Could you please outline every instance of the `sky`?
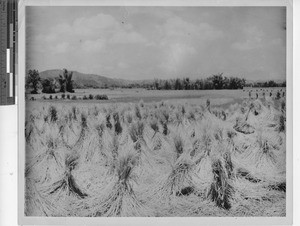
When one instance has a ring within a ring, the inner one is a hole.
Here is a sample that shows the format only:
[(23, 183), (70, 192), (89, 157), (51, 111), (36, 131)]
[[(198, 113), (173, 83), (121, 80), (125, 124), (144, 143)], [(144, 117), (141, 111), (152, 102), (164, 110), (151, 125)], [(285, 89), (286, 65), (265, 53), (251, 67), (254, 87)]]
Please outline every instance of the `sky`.
[(205, 78), (213, 74), (222, 73), (227, 76), (236, 76), (250, 80), (283, 80), (286, 76), (286, 32), (285, 28), (286, 12), (284, 7), (158, 7), (126, 7), (104, 6), (90, 7), (26, 6), (26, 63), (27, 69), (36, 69), (40, 71), (65, 68), (85, 73), (91, 73), (109, 77), (134, 80), (139, 79), (151, 79), (155, 78), (164, 79), (188, 77), (192, 79)]

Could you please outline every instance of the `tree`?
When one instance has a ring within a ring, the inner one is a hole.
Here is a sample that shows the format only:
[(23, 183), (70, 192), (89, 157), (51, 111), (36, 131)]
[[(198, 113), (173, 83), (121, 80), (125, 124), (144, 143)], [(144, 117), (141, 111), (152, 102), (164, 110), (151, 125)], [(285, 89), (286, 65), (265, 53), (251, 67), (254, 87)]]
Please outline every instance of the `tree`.
[(160, 88), (160, 83), (158, 79), (155, 79), (154, 86), (156, 90), (159, 90)]
[(230, 77), (229, 80), (229, 89), (238, 89), (238, 79), (234, 77)]
[(38, 92), (38, 87), (40, 83), (41, 79), (39, 75), (39, 74), (38, 70), (29, 70), (28, 73), (28, 75), (26, 83), (27, 87), (31, 87), (33, 90), (32, 89), (31, 94), (37, 94)]
[(215, 89), (213, 81), (213, 77), (208, 77), (208, 78), (204, 80), (204, 83), (203, 88), (206, 89)]
[(223, 73), (218, 73), (220, 74), (213, 75), (212, 78), (213, 85), (214, 89), (222, 89), (224, 84), (223, 77)]
[(65, 84), (65, 80), (63, 76), (61, 75), (60, 74), (58, 80), (60, 87), (60, 92), (65, 92), (66, 90)]
[(172, 88), (170, 82), (167, 80), (165, 80), (164, 85), (164, 89), (166, 90), (170, 90)]
[(271, 79), (268, 83), (267, 87), (277, 87), (277, 83), (272, 80)]
[(245, 79), (241, 79), (237, 77), (230, 77), (229, 80), (228, 88), (231, 89), (243, 89), (244, 85), (245, 87), (246, 81)]
[(55, 93), (55, 81), (52, 79), (45, 79), (43, 80), (42, 81), (42, 88), (43, 86), (42, 92), (45, 93)]
[(183, 85), (185, 90), (189, 90), (190, 88), (190, 79), (189, 78), (185, 78), (184, 80), (183, 78)]
[(230, 78), (229, 78), (225, 76), (224, 75), (223, 82), (223, 87), (221, 88), (226, 89), (230, 89)]
[(183, 87), (180, 79), (178, 77), (175, 81), (174, 89), (177, 90), (182, 90), (182, 86)]
[(70, 72), (66, 74), (66, 91), (69, 92), (74, 93), (73, 82), (72, 78), (73, 74), (73, 72)]
[(74, 92), (72, 76), (73, 76), (73, 72), (68, 72), (68, 70), (67, 69), (63, 69), (63, 75), (59, 75), (58, 81), (60, 85), (60, 92), (67, 92), (65, 91), (73, 93)]

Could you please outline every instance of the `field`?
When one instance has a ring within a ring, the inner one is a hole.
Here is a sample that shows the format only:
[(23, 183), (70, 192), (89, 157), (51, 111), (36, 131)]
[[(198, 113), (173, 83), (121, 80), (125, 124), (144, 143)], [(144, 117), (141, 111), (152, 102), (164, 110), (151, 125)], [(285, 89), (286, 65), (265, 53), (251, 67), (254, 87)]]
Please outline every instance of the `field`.
[[(258, 98), (263, 98), (264, 96), (269, 97), (271, 92), (273, 97), (275, 97), (278, 90), (281, 94), (285, 93), (285, 88), (281, 88), (246, 88), (242, 90), (157, 90), (135, 89), (76, 89), (74, 93), (66, 93), (65, 95), (69, 94), (71, 100), (64, 99), (63, 101), (61, 97), (62, 93), (50, 94), (40, 94), (34, 95), (28, 94), (26, 95), (28, 100), (33, 97), (38, 101), (44, 101), (43, 96), (48, 102), (51, 95), (53, 97), (52, 101), (63, 103), (66, 103), (66, 100), (70, 103), (79, 103), (116, 103), (120, 102), (125, 103), (137, 102), (141, 100), (141, 99), (145, 102), (156, 102), (164, 100), (169, 100), (177, 101), (179, 98), (181, 101), (187, 100), (192, 101), (193, 98), (197, 104), (200, 101), (204, 101), (208, 98), (212, 100), (212, 104), (220, 105), (228, 103), (235, 103), (245, 98), (249, 98), (249, 92), (251, 92), (251, 97), (256, 99), (256, 93), (258, 94)], [(108, 95), (108, 101), (87, 100), (83, 100), (84, 96), (88, 97), (90, 94), (94, 96), (99, 95)], [(77, 100), (72, 100), (72, 96), (76, 96)], [(57, 99), (54, 97), (57, 96)]]
[(284, 91), (278, 88), (281, 97), (276, 96), (277, 90), (267, 90), (253, 89), (249, 99), (249, 90), (191, 91), (152, 91), (139, 89), (135, 90), (76, 90), (75, 94), (79, 97), (91, 94), (107, 94), (110, 99), (106, 101), (88, 100), (45, 100), (38, 96), (36, 101), (26, 101), (26, 127), (25, 216), (72, 216), (89, 217), (112, 216), (153, 216), (157, 217), (184, 216), (286, 216), (286, 142), (285, 127), (286, 115)]

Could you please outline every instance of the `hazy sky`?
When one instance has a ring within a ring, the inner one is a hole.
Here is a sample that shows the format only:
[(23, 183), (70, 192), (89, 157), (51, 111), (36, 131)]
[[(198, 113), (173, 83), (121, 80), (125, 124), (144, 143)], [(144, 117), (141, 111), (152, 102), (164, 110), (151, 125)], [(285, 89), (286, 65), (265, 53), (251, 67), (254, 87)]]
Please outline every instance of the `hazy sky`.
[(250, 80), (265, 79), (285, 79), (286, 61), (286, 54), (285, 7), (105, 7), (26, 7), (27, 69), (37, 69), (41, 71), (49, 69), (60, 69), (65, 68), (86, 73), (92, 73), (116, 78), (133, 79), (171, 78), (188, 76), (193, 79), (210, 76), (212, 74), (222, 72), (226, 75), (240, 76)]

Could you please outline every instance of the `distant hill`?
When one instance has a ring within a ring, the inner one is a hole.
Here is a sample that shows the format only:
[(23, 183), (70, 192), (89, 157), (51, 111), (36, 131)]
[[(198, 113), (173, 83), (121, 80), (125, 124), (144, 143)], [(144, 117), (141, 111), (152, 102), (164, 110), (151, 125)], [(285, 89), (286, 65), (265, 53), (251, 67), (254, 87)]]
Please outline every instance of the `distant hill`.
[[(73, 78), (75, 85), (74, 83), (75, 88), (96, 88), (118, 86), (123, 86), (132, 83), (132, 81), (125, 80), (119, 79), (114, 79), (94, 74), (86, 74), (75, 71), (73, 71)], [(58, 69), (54, 69), (52, 70), (48, 70), (40, 72), (40, 76), (42, 79), (49, 78), (56, 78), (63, 74), (63, 71)]]
[[(153, 82), (153, 80), (129, 80), (121, 79), (109, 78), (104, 76), (93, 74), (87, 74), (76, 71), (73, 71), (73, 79), (75, 84), (74, 85), (75, 88), (96, 88), (111, 87), (116, 86), (118, 87), (127, 86), (131, 84), (149, 84)], [(63, 71), (59, 69), (51, 69), (53, 70), (48, 70), (40, 72), (40, 76), (42, 79), (49, 78), (56, 78), (63, 74)]]

